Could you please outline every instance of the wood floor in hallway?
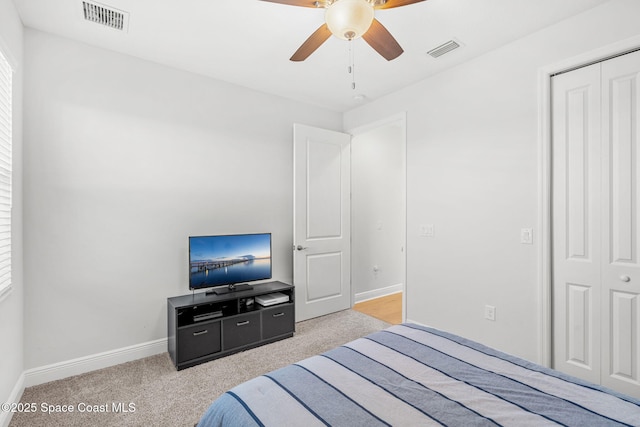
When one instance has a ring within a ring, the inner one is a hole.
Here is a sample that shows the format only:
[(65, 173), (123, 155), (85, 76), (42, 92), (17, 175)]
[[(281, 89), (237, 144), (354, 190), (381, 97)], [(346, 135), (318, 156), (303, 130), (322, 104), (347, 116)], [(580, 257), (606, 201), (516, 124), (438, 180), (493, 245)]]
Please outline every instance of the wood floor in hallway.
[(402, 293), (398, 292), (393, 294), (361, 302), (354, 305), (353, 309), (376, 318), (392, 324), (400, 324), (402, 321)]

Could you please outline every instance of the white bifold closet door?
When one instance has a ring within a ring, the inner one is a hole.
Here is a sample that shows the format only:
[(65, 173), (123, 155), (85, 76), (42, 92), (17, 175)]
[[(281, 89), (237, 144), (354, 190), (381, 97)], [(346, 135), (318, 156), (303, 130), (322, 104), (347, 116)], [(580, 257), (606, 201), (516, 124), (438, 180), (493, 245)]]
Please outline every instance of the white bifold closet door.
[(553, 368), (640, 398), (640, 231), (638, 227), (640, 216), (640, 155), (638, 143), (638, 127), (640, 119), (640, 51), (552, 77), (552, 164), (553, 310)]

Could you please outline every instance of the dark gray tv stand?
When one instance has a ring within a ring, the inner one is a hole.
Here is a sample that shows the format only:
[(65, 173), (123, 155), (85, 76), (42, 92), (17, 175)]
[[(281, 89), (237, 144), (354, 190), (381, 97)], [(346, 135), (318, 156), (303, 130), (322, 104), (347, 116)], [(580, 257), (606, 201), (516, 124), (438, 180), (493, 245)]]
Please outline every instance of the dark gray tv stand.
[[(197, 293), (167, 298), (168, 338), (168, 352), (175, 366), (179, 370), (268, 343), (293, 336), (295, 329), (295, 315), (294, 286), (275, 281), (252, 285), (250, 290), (239, 290), (219, 295), (213, 294)], [(255, 301), (255, 297), (278, 292), (289, 296), (290, 301), (267, 307), (262, 307)]]

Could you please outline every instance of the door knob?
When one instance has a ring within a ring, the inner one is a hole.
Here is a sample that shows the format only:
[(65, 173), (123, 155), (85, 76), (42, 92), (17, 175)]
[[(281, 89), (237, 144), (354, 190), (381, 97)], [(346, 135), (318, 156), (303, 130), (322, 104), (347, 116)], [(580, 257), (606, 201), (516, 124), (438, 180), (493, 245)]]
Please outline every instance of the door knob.
[(308, 247), (304, 247), (300, 245), (299, 244), (296, 248), (296, 250), (300, 251), (308, 249), (306, 248)]
[(620, 275), (620, 280), (624, 282), (630, 282), (631, 278), (630, 277), (626, 275), (622, 275), (621, 277)]

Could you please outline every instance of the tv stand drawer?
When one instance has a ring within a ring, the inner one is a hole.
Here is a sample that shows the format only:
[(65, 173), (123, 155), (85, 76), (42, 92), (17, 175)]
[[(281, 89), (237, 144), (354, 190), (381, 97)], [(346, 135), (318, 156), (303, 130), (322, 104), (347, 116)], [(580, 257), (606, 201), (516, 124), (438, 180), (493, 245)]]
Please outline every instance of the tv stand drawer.
[(223, 336), (223, 347), (225, 351), (260, 341), (260, 312), (254, 312), (232, 317), (232, 318), (222, 320)]
[(180, 351), (178, 359), (178, 363), (212, 354), (221, 351), (220, 339), (221, 329), (220, 321), (215, 321), (211, 322), (204, 322), (178, 329), (178, 339), (180, 343)]
[(262, 317), (263, 339), (267, 339), (282, 335), (289, 333), (293, 333), (294, 329), (294, 304), (282, 304), (276, 306), (264, 309), (261, 312)]

